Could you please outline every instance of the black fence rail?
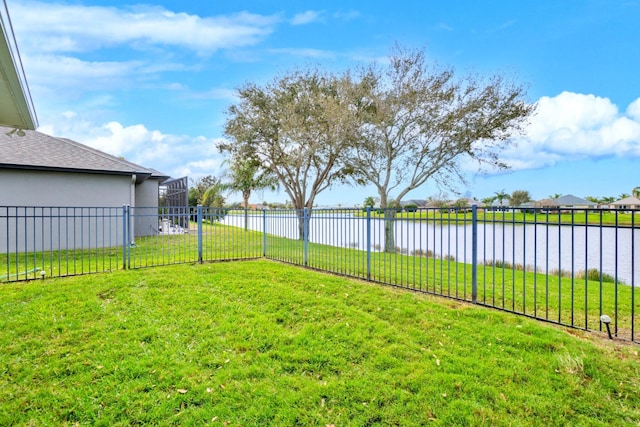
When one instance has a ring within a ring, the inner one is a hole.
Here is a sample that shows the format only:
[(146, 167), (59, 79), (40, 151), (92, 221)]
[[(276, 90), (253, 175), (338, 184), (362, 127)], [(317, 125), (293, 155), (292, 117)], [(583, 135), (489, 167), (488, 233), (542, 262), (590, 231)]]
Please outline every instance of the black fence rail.
[(616, 337), (639, 342), (637, 315), (640, 305), (637, 295), (640, 261), (637, 246), (640, 241), (639, 210), (584, 209), (566, 208), (558, 210), (503, 208), (497, 211), (474, 208), (402, 209), (355, 209), (275, 210), (248, 211), (206, 208), (145, 208), (124, 206), (115, 208), (43, 207), (0, 207), (0, 281), (14, 281), (184, 263), (248, 259), (264, 257), (297, 265), (471, 302), (585, 330), (610, 331)]

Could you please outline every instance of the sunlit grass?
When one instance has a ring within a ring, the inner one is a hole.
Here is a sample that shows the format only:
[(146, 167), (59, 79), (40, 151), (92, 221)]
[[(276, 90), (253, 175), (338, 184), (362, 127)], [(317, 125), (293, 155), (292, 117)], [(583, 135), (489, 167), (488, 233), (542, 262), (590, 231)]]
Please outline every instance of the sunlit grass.
[[(453, 256), (442, 259), (425, 252), (413, 255), (404, 253), (367, 252), (350, 247), (344, 248), (312, 243), (305, 245), (302, 241), (267, 235), (254, 231), (214, 223), (203, 225), (202, 258), (205, 262), (260, 258), (265, 255), (270, 258), (312, 268), (464, 300), (472, 301), (472, 265), (457, 261)], [(597, 275), (585, 276), (576, 271), (572, 277), (564, 272), (533, 272), (503, 263), (477, 266), (477, 302), (538, 318), (591, 330), (603, 330), (599, 315), (608, 314), (614, 319), (613, 326), (615, 335), (621, 338), (638, 340), (638, 314), (640, 310), (640, 296), (636, 288), (619, 283), (598, 280)], [(150, 236), (136, 239), (135, 245), (124, 248), (108, 248), (79, 251), (57, 251), (8, 256), (0, 254), (0, 280), (40, 279), (42, 270), (49, 277), (116, 271), (125, 267), (136, 268), (199, 262), (197, 233), (190, 232), (186, 234)], [(122, 250), (128, 251), (126, 258)]]
[(555, 327), (524, 318), (467, 304), (328, 275), (264, 260), (243, 262), (171, 266), (1, 285), (0, 294), (0, 425), (94, 425), (113, 426), (146, 425), (447, 425), (637, 425), (640, 421), (640, 372), (637, 347), (603, 340), (598, 336)]

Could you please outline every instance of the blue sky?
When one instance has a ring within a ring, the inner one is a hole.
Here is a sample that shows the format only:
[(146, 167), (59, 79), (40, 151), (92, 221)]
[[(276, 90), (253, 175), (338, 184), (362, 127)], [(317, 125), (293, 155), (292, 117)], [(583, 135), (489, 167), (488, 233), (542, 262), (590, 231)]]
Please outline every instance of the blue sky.
[[(315, 65), (332, 70), (343, 70), (386, 57), (394, 43), (425, 50), (430, 60), (467, 72), (508, 75), (528, 85), (529, 102), (538, 102), (538, 111), (517, 148), (503, 154), (512, 169), (509, 173), (477, 176), (469, 169), (469, 185), (459, 185), (459, 193), (482, 199), (500, 191), (528, 190), (536, 200), (558, 193), (582, 196), (619, 196), (640, 184), (640, 0), (496, 1), (272, 1), (157, 1), (150, 3), (87, 0), (61, 1), (7, 0), (8, 6), (42, 132), (75, 140), (174, 176), (221, 175), (223, 158), (216, 152), (215, 142), (221, 138), (226, 108), (234, 102), (234, 89), (247, 81), (265, 83), (278, 74), (297, 66)], [(352, 206), (376, 191), (370, 188), (335, 187), (317, 197), (318, 204)], [(410, 193), (406, 198), (426, 198), (440, 192), (428, 184)], [(285, 192), (257, 194), (251, 202), (287, 200)]]

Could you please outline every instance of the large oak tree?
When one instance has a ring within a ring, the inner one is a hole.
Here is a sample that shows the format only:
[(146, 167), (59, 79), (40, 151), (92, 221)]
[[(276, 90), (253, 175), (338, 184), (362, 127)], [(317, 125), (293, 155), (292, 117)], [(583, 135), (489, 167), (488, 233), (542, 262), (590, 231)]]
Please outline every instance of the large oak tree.
[[(359, 111), (359, 122), (356, 142), (352, 147), (348, 163), (359, 182), (371, 184), (377, 189), (381, 208), (397, 207), (405, 195), (429, 181), (450, 189), (457, 183), (465, 181), (464, 166), (473, 161), (477, 167), (504, 169), (508, 167), (500, 158), (500, 152), (514, 143), (514, 137), (521, 132), (535, 106), (526, 102), (524, 88), (499, 75), (484, 79), (474, 75), (457, 76), (453, 69), (441, 69), (427, 65), (423, 50), (406, 50), (397, 45), (384, 68), (372, 65), (362, 70), (352, 88), (352, 98)], [(396, 211), (388, 208), (385, 223), (385, 251), (394, 251), (393, 221)]]
[(351, 144), (355, 113), (345, 106), (347, 102), (345, 76), (325, 75), (316, 69), (289, 72), (263, 86), (250, 83), (238, 89), (239, 102), (229, 108), (224, 132), (230, 141), (219, 148), (232, 154), (245, 150), (254, 154), (261, 167), (276, 176), (282, 187), (288, 195), (298, 213), (300, 238), (304, 235), (304, 208), (310, 215), (316, 196), (337, 181), (345, 182), (349, 171), (345, 165), (346, 153)]

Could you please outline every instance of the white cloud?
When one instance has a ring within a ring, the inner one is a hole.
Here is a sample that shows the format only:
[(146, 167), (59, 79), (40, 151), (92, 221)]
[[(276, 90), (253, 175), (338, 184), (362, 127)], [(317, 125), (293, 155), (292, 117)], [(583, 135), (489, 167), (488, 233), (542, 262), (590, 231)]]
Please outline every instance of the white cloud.
[(143, 65), (140, 61), (108, 62), (99, 61), (93, 62), (85, 61), (72, 57), (56, 55), (41, 55), (33, 56), (29, 55), (23, 57), (26, 68), (29, 72), (29, 80), (32, 86), (53, 87), (60, 89), (67, 89), (80, 88), (94, 90), (111, 89), (125, 85), (129, 80), (127, 76), (138, 74), (142, 72)]
[(619, 110), (609, 99), (599, 97), (568, 92), (564, 92), (554, 97), (541, 97), (537, 104), (538, 108), (529, 128), (529, 136), (535, 140), (544, 139), (550, 131), (561, 129), (567, 129), (572, 132), (588, 129), (593, 129), (609, 122), (617, 116)]
[(313, 58), (332, 59), (336, 56), (333, 52), (318, 49), (306, 48), (281, 48), (277, 49), (270, 49), (269, 52), (273, 54), (283, 54), (292, 56), (296, 56), (308, 58)]
[(99, 125), (84, 117), (79, 113), (68, 111), (61, 114), (52, 122), (41, 125), (38, 130), (50, 135), (68, 138), (97, 149), (116, 156), (121, 156), (132, 162), (161, 171), (175, 177), (185, 176), (196, 177), (207, 175), (219, 175), (222, 169), (223, 157), (216, 148), (218, 140), (200, 136), (196, 137), (166, 134), (158, 130), (152, 130), (141, 124), (127, 126), (115, 121)]
[(532, 117), (525, 136), (519, 139), (517, 147), (504, 152), (502, 157), (515, 169), (523, 169), (538, 168), (552, 165), (563, 160), (569, 160), (589, 158), (600, 158), (610, 156), (625, 156), (640, 157), (640, 98), (627, 107), (626, 114), (620, 114), (618, 107), (608, 99), (592, 95), (564, 92), (554, 97), (543, 97), (538, 101), (536, 114)]
[(302, 13), (297, 14), (292, 18), (291, 23), (293, 25), (303, 25), (318, 21), (322, 17), (322, 12), (318, 11), (313, 11), (309, 10), (311, 11), (306, 11)]
[(631, 118), (637, 121), (640, 121), (640, 98), (639, 98), (632, 102), (627, 109), (627, 115)]
[(12, 5), (12, 16), (15, 30), (23, 50), (54, 53), (65, 52), (85, 52), (107, 47), (134, 44), (140, 48), (148, 46), (177, 46), (204, 54), (209, 54), (221, 49), (253, 45), (269, 35), (273, 30), (274, 25), (280, 21), (279, 16), (265, 16), (243, 12), (234, 14), (209, 17), (174, 12), (158, 6), (140, 6), (123, 8), (25, 1)]

